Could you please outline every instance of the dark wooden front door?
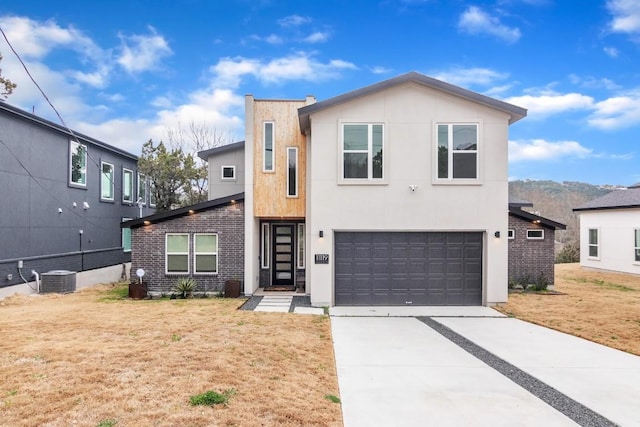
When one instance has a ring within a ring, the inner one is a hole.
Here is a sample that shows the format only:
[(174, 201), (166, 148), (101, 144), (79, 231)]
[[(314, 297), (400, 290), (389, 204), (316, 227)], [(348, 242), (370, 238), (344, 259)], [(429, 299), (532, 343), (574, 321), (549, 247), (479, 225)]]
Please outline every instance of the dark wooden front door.
[(287, 225), (273, 225), (273, 249), (274, 261), (272, 271), (272, 286), (292, 286), (294, 283), (294, 225), (289, 224)]

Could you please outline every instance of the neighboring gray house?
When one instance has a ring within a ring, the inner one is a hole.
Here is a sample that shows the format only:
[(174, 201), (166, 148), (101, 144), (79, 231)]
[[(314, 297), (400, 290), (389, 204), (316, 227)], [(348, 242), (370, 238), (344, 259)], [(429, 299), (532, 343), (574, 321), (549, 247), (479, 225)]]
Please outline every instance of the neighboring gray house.
[(640, 274), (640, 183), (636, 183), (626, 189), (613, 191), (605, 195), (573, 209), (580, 217), (580, 265), (584, 267), (635, 274)]
[(535, 283), (544, 279), (550, 287), (554, 286), (555, 244), (555, 229), (566, 229), (566, 225), (523, 210), (522, 207), (533, 207), (532, 203), (522, 200), (510, 198), (509, 207), (509, 226), (508, 233), (509, 249), (508, 254), (509, 258), (508, 271), (509, 281), (521, 284)]
[(139, 199), (142, 204), (142, 216), (154, 212), (146, 178), (138, 174), (136, 156), (90, 137), (76, 132), (0, 101), (0, 202), (3, 210), (0, 219), (0, 289), (0, 294), (16, 293), (19, 284), (25, 284), (20, 274), (28, 281), (32, 280), (32, 270), (40, 274), (53, 270), (87, 271), (115, 265), (119, 278), (122, 264), (130, 261), (130, 246), (128, 230), (120, 231), (120, 221), (140, 216)]
[(211, 200), (230, 195), (244, 192), (245, 174), (244, 141), (241, 141), (198, 152), (198, 156), (203, 160), (208, 162), (208, 199)]

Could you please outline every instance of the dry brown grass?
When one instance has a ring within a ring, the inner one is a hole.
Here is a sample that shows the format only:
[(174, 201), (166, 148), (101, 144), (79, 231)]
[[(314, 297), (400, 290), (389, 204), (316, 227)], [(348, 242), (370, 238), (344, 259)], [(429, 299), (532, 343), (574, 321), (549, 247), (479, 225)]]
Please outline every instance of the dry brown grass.
[[(120, 426), (342, 426), (340, 405), (330, 402), (325, 395), (339, 395), (328, 317), (239, 311), (239, 300), (211, 299), (142, 301), (120, 300), (111, 285), (100, 285), (74, 294), (8, 298), (0, 303), (0, 426), (96, 426), (111, 419)], [(220, 391), (235, 390), (227, 406), (190, 406), (189, 397), (210, 390)]]
[(545, 326), (634, 354), (640, 355), (640, 276), (582, 269), (578, 264), (557, 264), (555, 270), (555, 289), (564, 295), (549, 295), (528, 293), (524, 294), (510, 294), (508, 303), (496, 308), (504, 313), (527, 321)]

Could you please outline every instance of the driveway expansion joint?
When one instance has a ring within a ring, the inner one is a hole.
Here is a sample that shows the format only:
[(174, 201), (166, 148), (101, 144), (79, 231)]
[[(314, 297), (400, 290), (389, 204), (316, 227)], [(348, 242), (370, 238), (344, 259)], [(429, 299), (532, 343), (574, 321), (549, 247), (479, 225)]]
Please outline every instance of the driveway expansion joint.
[(617, 424), (571, 398), (552, 387), (481, 347), (430, 317), (415, 317), (420, 321), (467, 352), (525, 389), (581, 426), (590, 427), (602, 427), (617, 426)]

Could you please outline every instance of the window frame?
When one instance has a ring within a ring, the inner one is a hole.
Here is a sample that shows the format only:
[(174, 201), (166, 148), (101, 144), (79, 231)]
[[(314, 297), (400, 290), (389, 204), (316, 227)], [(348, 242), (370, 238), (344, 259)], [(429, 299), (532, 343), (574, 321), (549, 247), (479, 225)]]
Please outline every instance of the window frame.
[[(138, 172), (137, 175), (137, 179), (138, 183), (137, 188), (137, 195), (136, 204), (141, 198), (141, 204), (142, 206), (146, 206), (147, 202), (147, 184), (146, 175)], [(143, 193), (141, 196), (141, 188)]]
[(508, 239), (512, 240), (515, 239), (515, 229), (511, 228), (507, 230), (507, 235)]
[[(115, 202), (115, 165), (112, 163), (104, 161), (101, 161), (100, 168), (100, 201)], [(108, 185), (110, 190), (111, 195), (110, 197), (104, 196), (105, 184), (105, 176), (109, 183)], [(110, 176), (107, 176), (104, 171), (104, 166), (106, 165), (110, 166), (111, 170)]]
[[(270, 173), (274, 173), (276, 165), (275, 146), (275, 121), (264, 121), (263, 124), (263, 160), (263, 172)], [(271, 158), (271, 167), (267, 169), (267, 125), (271, 125), (271, 132), (270, 130), (271, 142), (270, 140), (271, 148), (270, 156)]]
[[(587, 228), (587, 247), (588, 249), (587, 256), (589, 259), (598, 260), (600, 259), (600, 249), (599, 251), (600, 243), (600, 228)], [(591, 231), (594, 231), (596, 239), (595, 243), (592, 243), (591, 238)], [(595, 255), (591, 255), (591, 249), (595, 247)]]
[[(135, 185), (134, 184), (134, 173), (132, 169), (124, 168), (123, 166), (122, 179), (122, 203), (131, 205), (133, 204), (134, 190)], [(129, 187), (130, 193), (130, 200), (126, 200), (125, 196), (125, 192), (127, 189), (126, 180), (125, 176), (129, 174), (131, 178)]]
[(156, 207), (157, 202), (155, 192), (155, 185), (152, 179), (150, 177), (149, 180), (149, 207), (154, 208)]
[[(69, 165), (68, 169), (69, 173), (68, 178), (68, 185), (73, 187), (82, 188), (87, 188), (88, 174), (87, 164), (88, 156), (88, 152), (87, 145), (81, 143), (77, 141), (71, 140), (69, 142)], [(75, 151), (74, 147), (82, 147), (84, 152), (83, 163), (80, 168), (81, 178), (84, 178), (83, 182), (77, 182), (73, 180), (74, 160), (73, 162), (74, 151)]]
[[(527, 229), (526, 232), (526, 236), (527, 240), (544, 240), (545, 236), (544, 229), (538, 228), (534, 228), (536, 229)], [(538, 238), (537, 236), (533, 237), (531, 236), (531, 232), (540, 233), (540, 235)]]
[(297, 223), (297, 247), (296, 256), (297, 260), (296, 265), (297, 269), (305, 269), (305, 259), (306, 255), (305, 244), (305, 238), (306, 228), (305, 223)]
[(636, 263), (640, 263), (640, 227), (636, 228), (634, 228), (634, 262)]
[(262, 223), (261, 232), (261, 269), (269, 269), (270, 261), (270, 223)]
[[(439, 121), (434, 123), (434, 146), (435, 150), (434, 161), (434, 182), (440, 184), (460, 184), (479, 183), (481, 179), (481, 140), (482, 126), (481, 121), (472, 121)], [(476, 150), (454, 150), (453, 147), (453, 126), (475, 126), (476, 132)], [(468, 153), (466, 154), (475, 153), (475, 178), (454, 178), (454, 154), (459, 154)], [(447, 126), (447, 177), (440, 178), (439, 161), (439, 126)]]
[[(123, 227), (121, 230), (121, 245), (123, 249), (123, 252), (131, 252), (132, 248), (132, 232), (130, 227)], [(125, 245), (125, 231), (128, 230), (128, 238), (129, 242), (128, 249)], [(126, 217), (122, 217), (121, 222), (132, 220), (134, 218)]]
[[(165, 268), (165, 275), (184, 275), (190, 273), (189, 268), (190, 247), (191, 243), (190, 233), (179, 233), (169, 232), (165, 234), (165, 244), (164, 248)], [(168, 252), (168, 242), (170, 236), (187, 236), (187, 252)], [(187, 271), (169, 271), (169, 256), (184, 256), (185, 254), (187, 257)]]
[[(375, 121), (369, 122), (345, 121), (340, 123), (340, 155), (338, 160), (340, 164), (339, 169), (339, 182), (345, 184), (386, 184), (388, 175), (387, 170), (386, 139), (386, 123)], [(345, 128), (350, 125), (355, 126), (367, 125), (367, 150), (345, 150)], [(351, 178), (345, 177), (345, 154), (367, 154), (367, 178)], [(374, 173), (373, 160), (375, 156), (373, 154), (373, 132), (374, 126), (381, 126), (381, 151), (382, 155), (381, 168), (381, 177), (373, 177)]]
[[(207, 276), (216, 275), (219, 273), (219, 237), (217, 233), (193, 233), (193, 274), (196, 275), (209, 275)], [(215, 236), (216, 242), (215, 252), (198, 252), (197, 247), (197, 241), (199, 236)], [(197, 259), (198, 255), (207, 256), (215, 256), (215, 271), (212, 272), (208, 271), (198, 271), (197, 266)]]
[[(299, 183), (298, 147), (287, 147), (287, 158), (286, 181), (286, 190), (287, 198), (297, 198), (299, 195), (298, 183)], [(294, 175), (294, 192), (295, 193), (291, 194), (291, 160), (292, 160), (291, 153), (295, 153), (293, 156), (294, 163), (294, 167), (293, 171)]]
[[(225, 165), (221, 166), (221, 178), (219, 178), (223, 181), (235, 181), (237, 180), (236, 175), (236, 167), (234, 166), (223, 166)], [(229, 169), (233, 172), (231, 177), (225, 177), (225, 169)]]

